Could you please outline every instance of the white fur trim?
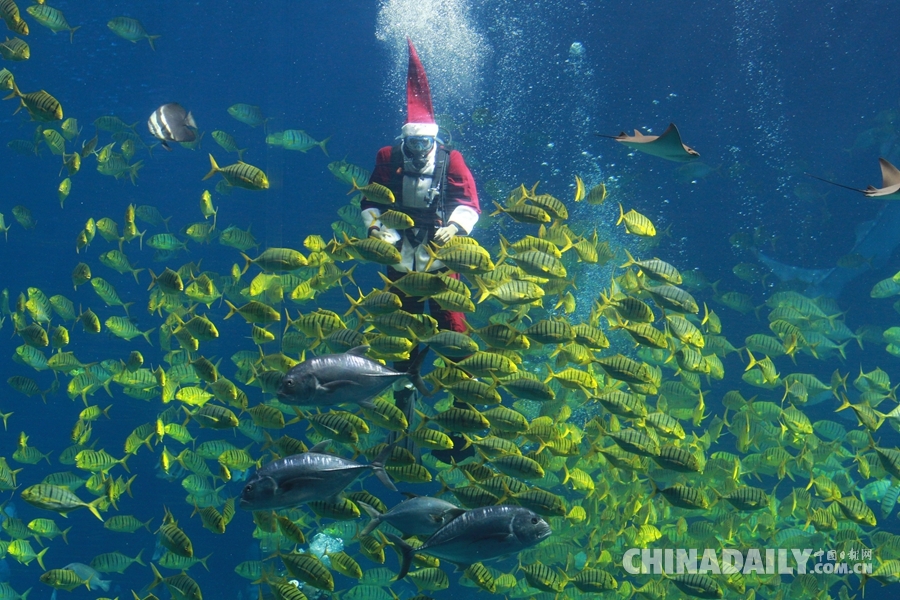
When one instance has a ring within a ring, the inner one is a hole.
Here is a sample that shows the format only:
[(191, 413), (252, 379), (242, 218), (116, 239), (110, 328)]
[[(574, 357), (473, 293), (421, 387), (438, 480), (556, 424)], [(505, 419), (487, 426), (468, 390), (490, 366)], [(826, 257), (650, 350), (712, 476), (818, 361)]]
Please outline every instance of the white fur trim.
[(401, 130), (401, 137), (418, 136), (428, 136), (433, 137), (437, 136), (440, 127), (435, 123), (406, 123)]
[(400, 241), (401, 237), (400, 233), (394, 229), (387, 228), (381, 227), (383, 234), (382, 240), (390, 244), (396, 244), (396, 242)]
[(479, 214), (472, 208), (468, 206), (460, 205), (455, 208), (448, 219), (448, 223), (456, 223), (465, 230), (461, 233), (468, 236), (474, 228), (479, 218)]

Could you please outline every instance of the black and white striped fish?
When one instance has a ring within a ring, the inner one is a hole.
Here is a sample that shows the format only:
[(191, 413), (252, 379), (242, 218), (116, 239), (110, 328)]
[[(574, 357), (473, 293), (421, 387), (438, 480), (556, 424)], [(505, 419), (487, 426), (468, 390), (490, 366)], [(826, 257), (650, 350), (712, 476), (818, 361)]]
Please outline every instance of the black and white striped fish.
[(179, 103), (166, 103), (153, 112), (148, 120), (148, 128), (152, 135), (161, 140), (164, 147), (170, 149), (167, 142), (171, 141), (178, 142), (191, 142), (195, 140), (197, 126), (191, 113), (186, 111)]

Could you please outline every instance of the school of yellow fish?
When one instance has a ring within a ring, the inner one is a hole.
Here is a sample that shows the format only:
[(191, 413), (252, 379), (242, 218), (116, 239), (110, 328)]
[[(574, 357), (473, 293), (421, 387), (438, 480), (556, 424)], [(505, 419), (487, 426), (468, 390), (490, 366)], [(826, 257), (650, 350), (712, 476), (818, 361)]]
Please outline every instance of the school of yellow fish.
[[(849, 330), (837, 302), (775, 287), (760, 306), (750, 295), (711, 287), (701, 274), (650, 256), (658, 232), (649, 217), (618, 204), (618, 219), (601, 227), (569, 219), (568, 208), (580, 202), (602, 207), (609, 193), (602, 182), (588, 189), (577, 175), (571, 201), (520, 184), (484, 221), (500, 221), (505, 232), (494, 244), (460, 236), (430, 252), (463, 279), (418, 272), (366, 293), (355, 286), (354, 271), (399, 263), (396, 247), (365, 237), (359, 209), (360, 194), (387, 205), (394, 201), (361, 167), (339, 160), (327, 168), (357, 196), (340, 208), (331, 233), (311, 232), (301, 246), (262, 249), (248, 228), (225, 226), (209, 190), (198, 195), (199, 211), (164, 217), (154, 206), (127, 206), (120, 228), (113, 215), (97, 215), (71, 234), (73, 302), (70, 288), (3, 290), (0, 313), (18, 338), (8, 385), (20, 395), (4, 401), (3, 424), (18, 440), (15, 450), (0, 458), (0, 488), (31, 506), (3, 519), (0, 554), (31, 567), (32, 581), (63, 590), (108, 590), (108, 574), (122, 574), (133, 564), (146, 568), (134, 598), (152, 598), (158, 585), (177, 599), (201, 600), (199, 574), (235, 516), (235, 495), (248, 471), (329, 438), (339, 456), (375, 459), (393, 430), (412, 438), (421, 455), (394, 446), (386, 471), (406, 491), (443, 497), (466, 509), (505, 503), (528, 507), (549, 520), (554, 535), (508, 562), (473, 565), (457, 576), (433, 557), (418, 554), (410, 578), (422, 600), (451, 582), (511, 598), (585, 598), (604, 591), (615, 597), (851, 598), (869, 578), (886, 585), (900, 579), (900, 537), (877, 527), (894, 512), (900, 490), (900, 450), (878, 445), (881, 426), (900, 430), (900, 408), (888, 373), (878, 368), (853, 371), (845, 360), (847, 343), (886, 343), (887, 352), (900, 357), (900, 328)], [(382, 487), (367, 481), (337, 502), (313, 502), (305, 509), (253, 512), (254, 533), (264, 559), (232, 565), (237, 575), (259, 585), (259, 598), (302, 599), (316, 590), (339, 591), (343, 600), (386, 600), (414, 594), (408, 582), (395, 582), (385, 524), (365, 535), (359, 502), (386, 513)], [(307, 412), (280, 403), (273, 394), (285, 372), (311, 354), (338, 353), (366, 344), (369, 357), (386, 361), (405, 360), (416, 344), (426, 344), (436, 358), (428, 379), (436, 393), (419, 403), (420, 422), (410, 425), (386, 398), (372, 409)], [(875, 572), (861, 580), (836, 576), (688, 575), (627, 576), (620, 561), (628, 548), (749, 548), (871, 549)], [(64, 163), (58, 201), (63, 205), (82, 160), (95, 157), (99, 173), (134, 181), (143, 161), (131, 159), (148, 148), (130, 125), (112, 115), (95, 119), (95, 136), (69, 152), (82, 130), (47, 91), (22, 93), (10, 70), (2, 69), (0, 82), (39, 125), (33, 140), (10, 140), (12, 151), (38, 155), (43, 144)], [(17, 420), (16, 405), (39, 398), (72, 425), (71, 445), (52, 456), (37, 424)], [(446, 309), (468, 313), (467, 334), (439, 331), (433, 318), (403, 312), (395, 291), (433, 299)], [(220, 169), (212, 155), (210, 176), (222, 174), (216, 193), (269, 188), (265, 172), (241, 161)], [(133, 515), (135, 489), (146, 499), (157, 484), (183, 487), (187, 509)], [(111, 547), (85, 564), (57, 565), (53, 546), (101, 534)], [(100, 333), (133, 343), (128, 356), (80, 357), (78, 341)], [(713, 305), (734, 314), (755, 314), (765, 332), (729, 341)], [(146, 311), (158, 323), (143, 332), (130, 317), (139, 307), (120, 298), (132, 278), (147, 289)], [(327, 146), (299, 129), (266, 134), (266, 143), (303, 152)], [(453, 446), (448, 433), (463, 434), (476, 455), (459, 464), (442, 464), (428, 452)], [(200, 267), (213, 239), (234, 252), (232, 271), (218, 274)], [(51, 30), (75, 32), (58, 10), (39, 2), (26, 12)], [(132, 42), (157, 39), (133, 19), (122, 17), (109, 22), (110, 29)], [(162, 478), (129, 472), (127, 460), (138, 453), (153, 453)], [(343, 540), (344, 549), (319, 556), (308, 551), (308, 541), (321, 532)], [(10, 29), (26, 36), (29, 30), (12, 0), (0, 0), (0, 13)], [(11, 230), (0, 215), (4, 235), (28, 239), (36, 225), (25, 205), (11, 210), (27, 233)], [(143, 532), (147, 543), (134, 558), (116, 551), (116, 537)], [(253, 128), (266, 121), (258, 107), (237, 103), (228, 114)], [(244, 319), (247, 338), (222, 340), (217, 327), (234, 316)], [(813, 420), (811, 407), (819, 403), (853, 415), (856, 426), (841, 418)], [(98, 521), (65, 529), (57, 518), (83, 507)], [(875, 285), (873, 299), (900, 295), (900, 273)], [(618, 248), (602, 235), (620, 225), (640, 242)], [(156, 416), (134, 423), (115, 414), (135, 402)], [(603, 277), (610, 281), (598, 298), (584, 297), (577, 285)], [(92, 436), (98, 419), (116, 419), (120, 436)], [(26, 60), (28, 45), (0, 43), (6, 60)], [(212, 138), (227, 152), (244, 153), (230, 134), (216, 130)], [(758, 265), (740, 264), (734, 274), (747, 281), (762, 280)], [(410, 227), (403, 213), (386, 211), (381, 218), (392, 228)], [(726, 366), (742, 375), (739, 390), (723, 384)], [(196, 519), (208, 531), (187, 535), (184, 521)], [(0, 599), (26, 597), (2, 582)], [(155, 544), (167, 551), (147, 565)], [(229, 546), (243, 546), (253, 540), (228, 538)], [(98, 149), (100, 134), (112, 139)]]

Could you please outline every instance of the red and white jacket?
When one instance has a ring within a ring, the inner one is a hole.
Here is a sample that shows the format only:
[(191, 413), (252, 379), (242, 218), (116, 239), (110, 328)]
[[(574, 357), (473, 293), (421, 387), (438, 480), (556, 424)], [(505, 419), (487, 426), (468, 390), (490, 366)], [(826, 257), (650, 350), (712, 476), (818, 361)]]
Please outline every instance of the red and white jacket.
[[(440, 203), (436, 201), (430, 206), (426, 198), (432, 183), (436, 150), (431, 153), (428, 164), (417, 172), (405, 161), (399, 143), (392, 146), (386, 146), (380, 149), (376, 157), (376, 163), (369, 182), (384, 185), (392, 191), (396, 200), (396, 206), (388, 207), (363, 198), (361, 206), (365, 228), (376, 226), (390, 233), (387, 240), (400, 244), (402, 262), (392, 268), (401, 271), (423, 271), (430, 258), (425, 249), (436, 229), (454, 223), (461, 229), (460, 235), (470, 235), (481, 213), (474, 179), (460, 152), (454, 150), (450, 151), (446, 168), (446, 187), (443, 191), (443, 214), (440, 214)], [(416, 221), (417, 227), (407, 232), (400, 232), (384, 227), (380, 220), (382, 210), (392, 209), (407, 213)], [(433, 271), (444, 267), (440, 261), (434, 261), (429, 269)]]

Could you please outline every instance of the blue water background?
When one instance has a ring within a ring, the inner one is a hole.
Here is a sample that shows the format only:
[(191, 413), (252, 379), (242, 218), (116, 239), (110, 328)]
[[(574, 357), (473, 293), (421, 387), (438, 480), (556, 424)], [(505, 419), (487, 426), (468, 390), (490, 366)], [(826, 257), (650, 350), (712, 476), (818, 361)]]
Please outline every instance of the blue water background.
[[(405, 33), (412, 35), (430, 75), (436, 110), (464, 124), (456, 137), (478, 181), (483, 208), (495, 200), (484, 185), (493, 179), (503, 190), (540, 180), (540, 190), (570, 199), (576, 173), (590, 186), (605, 180), (612, 193), (605, 208), (578, 207), (577, 218), (594, 220), (601, 237), (631, 244), (614, 225), (619, 201), (672, 231), (653, 252), (683, 270), (698, 268), (722, 289), (750, 293), (761, 304), (764, 290), (736, 280), (730, 268), (748, 259), (729, 246), (729, 235), (761, 227), (777, 241), (766, 249), (779, 260), (808, 267), (828, 267), (851, 249), (855, 225), (874, 217), (882, 204), (805, 178), (804, 170), (859, 187), (880, 183), (877, 157), (899, 158), (895, 136), (859, 141), (881, 112), (898, 109), (894, 23), (897, 8), (890, 2), (611, 2), (447, 2), (440, 11), (430, 3), (318, 2), (55, 2), (77, 30), (71, 45), (66, 32), (53, 34), (30, 19), (32, 59), (8, 64), (23, 92), (46, 88), (84, 128), (81, 139), (92, 137), (94, 118), (115, 114), (136, 128), (149, 143), (145, 119), (161, 103), (177, 101), (193, 112), (206, 135), (201, 149), (145, 152), (136, 185), (100, 175), (87, 159), (62, 210), (57, 199), (59, 157), (23, 157), (0, 145), (0, 210), (12, 227), (1, 249), (0, 286), (16, 296), (30, 286), (61, 294), (105, 317), (122, 312), (102, 305), (87, 285), (74, 292), (69, 278), (75, 263), (87, 257), (94, 271), (114, 284), (142, 330), (161, 322), (146, 312), (146, 273), (139, 284), (100, 265), (95, 256), (109, 248), (99, 237), (83, 254), (75, 254), (75, 237), (89, 217), (109, 216), (121, 224), (126, 205), (152, 204), (172, 219), (173, 231), (202, 219), (197, 207), (211, 151), (223, 166), (233, 161), (208, 136), (214, 128), (230, 132), (247, 151), (245, 160), (266, 170), (273, 188), (216, 197), (220, 226), (250, 227), (262, 246), (298, 246), (309, 233), (328, 235), (347, 191), (326, 169), (328, 162), (342, 158), (370, 169), (377, 148), (392, 142), (404, 120)], [(153, 477), (159, 450), (130, 458), (136, 497), (122, 500), (120, 511), (159, 523), (164, 504), (174, 511), (202, 557), (211, 552), (211, 575), (191, 569), (208, 598), (233, 598), (247, 587), (232, 568), (250, 556), (252, 519), (240, 512), (224, 537), (212, 537), (190, 515), (181, 487)], [(10, 457), (22, 430), (42, 452), (63, 450), (81, 405), (58, 393), (45, 404), (7, 389), (0, 410), (15, 413), (0, 440), (0, 454)], [(154, 539), (149, 533), (97, 535), (99, 525), (85, 510), (56, 522), (74, 526), (68, 546), (55, 539), (45, 559), (50, 568), (110, 551), (152, 554)], [(670, 121), (678, 124), (685, 142), (699, 151), (712, 173), (696, 180), (679, 177), (678, 165), (630, 151), (596, 135), (639, 129), (660, 133)], [(899, 269), (897, 260), (852, 282), (840, 299), (851, 329), (870, 322), (886, 328), (898, 322), (888, 300), (870, 300), (871, 285)], [(261, 106), (271, 131), (297, 127), (320, 139), (331, 136), (328, 158), (317, 147), (304, 154), (266, 146), (263, 132), (233, 120), (225, 110), (237, 101)], [(110, 421), (96, 421), (93, 439), (118, 457), (125, 432), (150, 419), (162, 408), (116, 395)], [(868, 344), (864, 353), (850, 345), (846, 363), (799, 357), (799, 367), (826, 379), (836, 367), (854, 374), (880, 366), (898, 380), (897, 359)], [(213, 243), (165, 264), (152, 263), (152, 250), (131, 244), (124, 249), (136, 266), (158, 270), (203, 257), (203, 268), (225, 273), (240, 258), (234, 250)], [(82, 361), (122, 357), (136, 347), (155, 365), (160, 356), (141, 339), (89, 338), (74, 326), (72, 347)], [(162, 35), (153, 52), (145, 40), (133, 45), (108, 31), (106, 21), (124, 15), (140, 18), (149, 33)], [(236, 350), (251, 347), (244, 324), (218, 320), (223, 336), (202, 353), (227, 358)], [(7, 321), (0, 337), (0, 376), (31, 375), (46, 389), (52, 378), (7, 360), (18, 343)], [(0, 104), (2, 140), (31, 138), (35, 125), (9, 101)], [(747, 334), (764, 331), (765, 324), (720, 307), (726, 334), (736, 346)], [(25, 567), (9, 560), (15, 589), (36, 586), (31, 598), (49, 598), (36, 566)], [(150, 570), (133, 566), (124, 576), (112, 575), (124, 598), (150, 582)], [(744, 366), (732, 356), (726, 363), (730, 376), (707, 397), (711, 407), (737, 379)], [(62, 466), (26, 465), (18, 480), (25, 487)], [(26, 232), (11, 217), (16, 203), (31, 208), (38, 227)], [(578, 300), (585, 307), (605, 285), (602, 281), (579, 282)], [(474, 109), (485, 108), (497, 120), (481, 127), (470, 123)], [(357, 269), (362, 288), (378, 284), (374, 266)], [(49, 516), (13, 498), (23, 519)], [(896, 445), (896, 434), (884, 427), (882, 445)], [(830, 403), (810, 416), (833, 418)], [(396, 19), (379, 25), (380, 8)], [(104, 406), (109, 402), (101, 390), (91, 400)], [(344, 305), (334, 292), (322, 304)], [(886, 593), (872, 585), (867, 598)], [(81, 588), (72, 597), (94, 597)]]

